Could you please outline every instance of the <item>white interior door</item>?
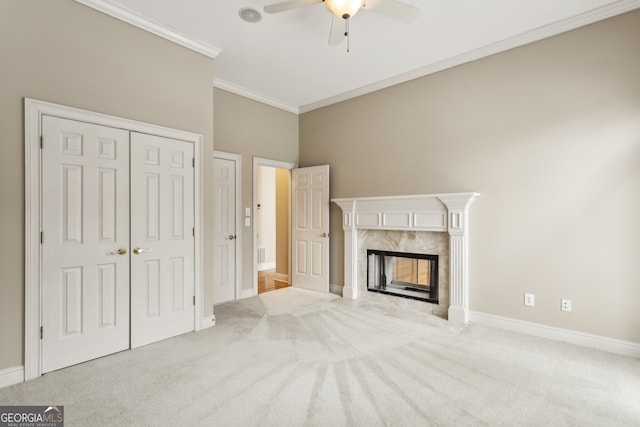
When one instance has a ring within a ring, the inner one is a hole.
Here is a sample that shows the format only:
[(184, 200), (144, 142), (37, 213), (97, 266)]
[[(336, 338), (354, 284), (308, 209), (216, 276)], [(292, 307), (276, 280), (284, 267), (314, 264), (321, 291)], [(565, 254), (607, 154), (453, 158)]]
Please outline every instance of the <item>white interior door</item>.
[(213, 217), (214, 223), (214, 248), (213, 269), (214, 273), (213, 290), (214, 304), (222, 303), (236, 298), (236, 210), (236, 162), (232, 160), (214, 157), (214, 213)]
[(292, 169), (292, 248), (292, 286), (325, 292), (329, 292), (329, 165)]
[(43, 115), (42, 126), (42, 324), (42, 373), (47, 372), (129, 348), (129, 203), (129, 132), (123, 130), (52, 117)]
[(194, 190), (193, 143), (132, 132), (131, 141), (131, 346), (136, 347), (194, 330), (195, 295), (194, 280)]

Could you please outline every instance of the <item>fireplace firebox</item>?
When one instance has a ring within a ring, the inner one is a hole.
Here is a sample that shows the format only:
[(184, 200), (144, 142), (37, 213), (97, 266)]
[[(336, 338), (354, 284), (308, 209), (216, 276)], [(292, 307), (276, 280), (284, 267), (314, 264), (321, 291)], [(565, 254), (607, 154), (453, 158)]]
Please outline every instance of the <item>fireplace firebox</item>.
[(367, 250), (367, 291), (380, 293), (438, 304), (438, 255), (397, 252), (378, 250)]

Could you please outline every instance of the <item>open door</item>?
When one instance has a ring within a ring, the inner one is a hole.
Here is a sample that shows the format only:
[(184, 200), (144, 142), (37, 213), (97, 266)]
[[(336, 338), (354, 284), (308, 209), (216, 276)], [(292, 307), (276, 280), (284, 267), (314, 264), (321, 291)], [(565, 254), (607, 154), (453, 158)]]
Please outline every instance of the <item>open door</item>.
[(329, 165), (292, 169), (292, 223), (291, 228), (292, 255), (291, 278), (292, 286), (329, 293)]

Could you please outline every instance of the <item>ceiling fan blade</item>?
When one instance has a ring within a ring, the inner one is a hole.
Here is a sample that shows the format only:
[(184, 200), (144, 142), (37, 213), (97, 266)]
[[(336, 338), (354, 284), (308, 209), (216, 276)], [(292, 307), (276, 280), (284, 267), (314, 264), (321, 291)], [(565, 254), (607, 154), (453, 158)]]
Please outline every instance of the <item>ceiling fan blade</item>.
[(365, 8), (372, 11), (402, 22), (407, 23), (413, 22), (418, 18), (420, 11), (418, 8), (401, 2), (397, 0), (365, 0)]
[(332, 20), (331, 27), (328, 44), (332, 46), (338, 45), (343, 42), (345, 37), (346, 27), (346, 20), (338, 17), (332, 14)]
[(278, 13), (309, 5), (317, 3), (322, 3), (324, 0), (291, 0), (283, 2), (269, 5), (268, 5), (263, 8), (264, 12), (271, 14)]

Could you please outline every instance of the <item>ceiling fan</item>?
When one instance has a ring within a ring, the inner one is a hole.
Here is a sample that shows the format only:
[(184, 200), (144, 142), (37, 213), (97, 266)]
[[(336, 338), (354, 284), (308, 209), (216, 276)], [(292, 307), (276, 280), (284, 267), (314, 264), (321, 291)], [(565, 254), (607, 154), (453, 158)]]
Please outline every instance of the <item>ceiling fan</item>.
[(265, 6), (264, 11), (270, 14), (278, 13), (318, 3), (324, 2), (326, 7), (333, 15), (329, 39), (329, 45), (337, 45), (343, 42), (344, 38), (349, 36), (349, 20), (362, 8), (373, 11), (401, 22), (410, 23), (417, 19), (419, 13), (419, 9), (415, 7), (401, 2), (397, 0), (290, 0)]

